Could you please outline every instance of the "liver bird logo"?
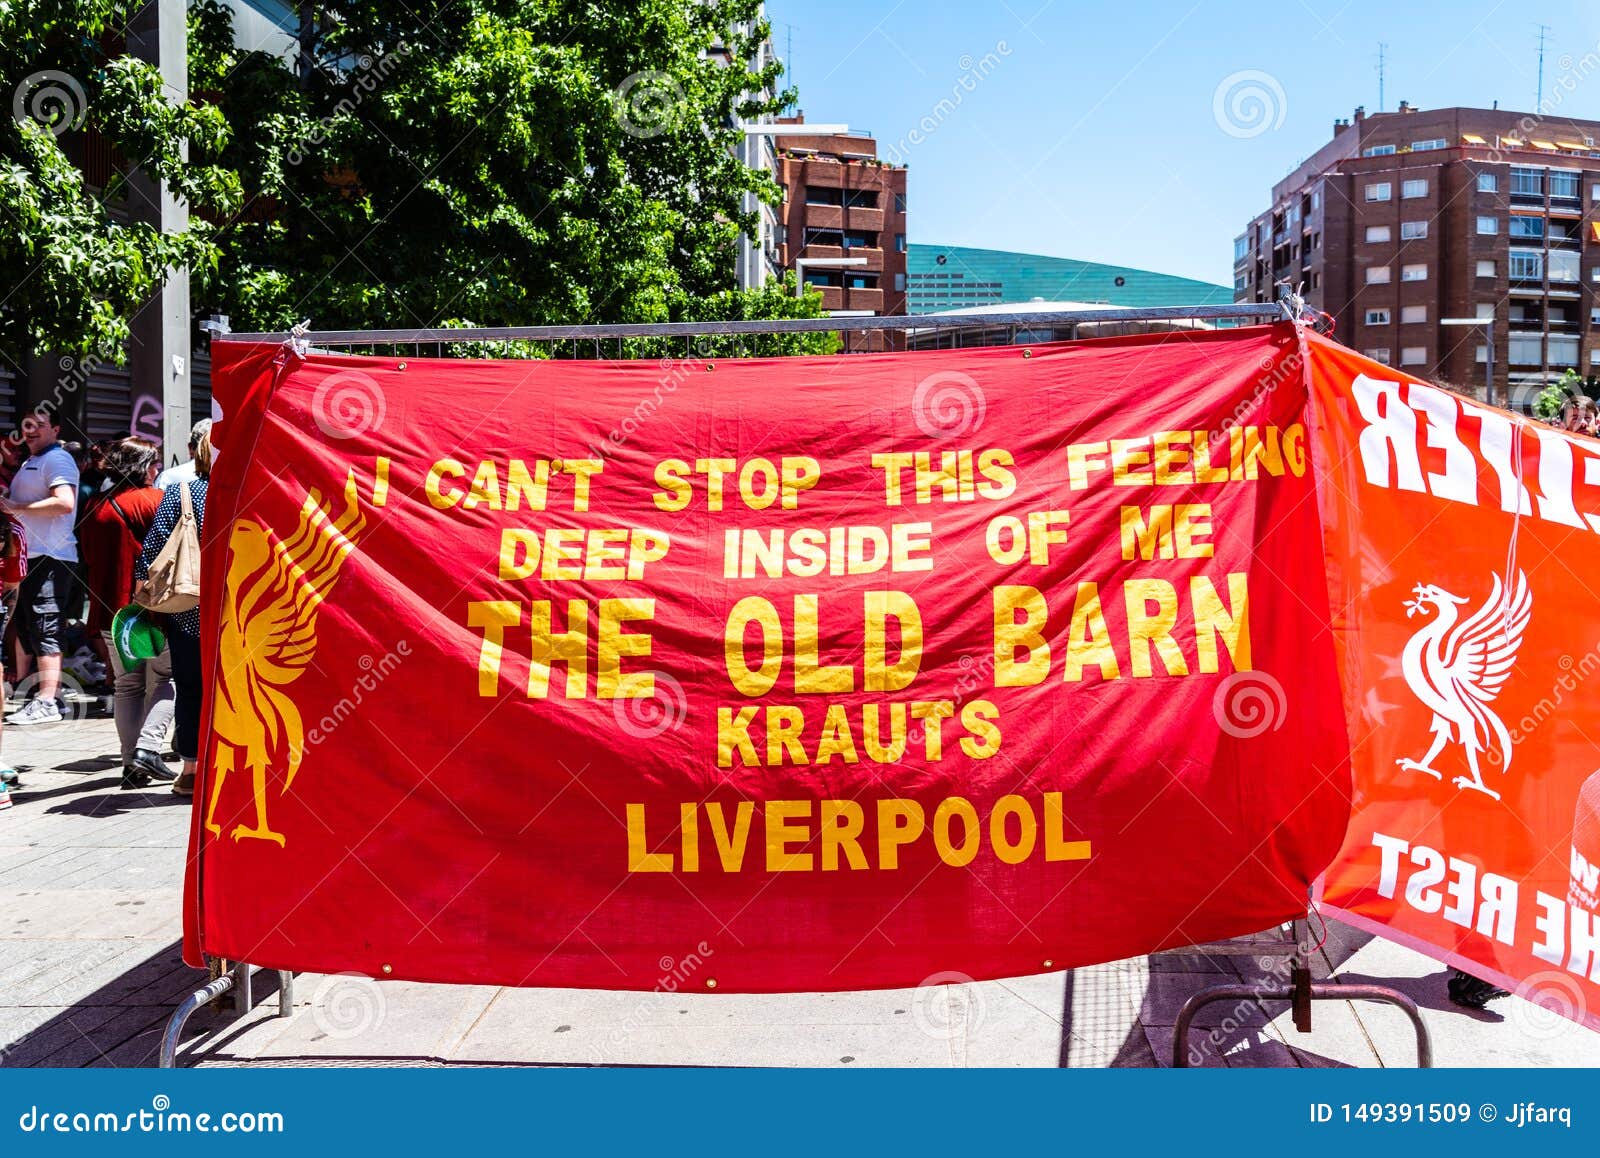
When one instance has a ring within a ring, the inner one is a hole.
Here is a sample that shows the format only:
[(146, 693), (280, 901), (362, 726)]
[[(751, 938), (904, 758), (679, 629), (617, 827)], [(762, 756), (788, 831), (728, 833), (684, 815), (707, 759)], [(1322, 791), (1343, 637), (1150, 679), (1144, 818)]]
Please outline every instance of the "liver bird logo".
[(248, 775), (254, 799), (254, 824), (238, 823), (230, 832), (232, 840), (262, 839), (284, 846), (286, 838), (267, 823), (267, 768), (283, 767), (282, 792), (289, 791), (303, 756), (303, 722), (288, 689), (312, 661), (317, 643), (318, 611), (366, 526), (358, 502), (355, 470), (351, 468), (344, 488), (342, 512), (335, 518), (317, 490), (309, 489), (292, 535), (281, 539), (257, 518), (238, 519), (232, 526), (218, 646), (218, 676), (211, 700), (215, 756), (205, 826), (214, 836), (222, 835), (215, 813), (231, 773), (241, 768)]
[(1433, 712), (1433, 742), (1421, 760), (1397, 759), (1399, 767), (1443, 779), (1433, 763), (1448, 742), (1461, 746), (1470, 774), (1452, 779), (1457, 788), (1478, 790), (1497, 800), (1501, 795), (1483, 783), (1478, 756), (1492, 746), (1499, 755), (1502, 773), (1509, 768), (1513, 754), (1508, 730), (1491, 706), (1509, 676), (1531, 615), (1532, 601), (1525, 574), (1518, 570), (1514, 586), (1506, 592), (1497, 573), (1488, 599), (1468, 617), (1458, 621), (1458, 608), (1470, 601), (1434, 585), (1417, 584), (1405, 605), (1407, 618), (1437, 612), (1409, 639), (1402, 656), (1402, 673), (1412, 692)]

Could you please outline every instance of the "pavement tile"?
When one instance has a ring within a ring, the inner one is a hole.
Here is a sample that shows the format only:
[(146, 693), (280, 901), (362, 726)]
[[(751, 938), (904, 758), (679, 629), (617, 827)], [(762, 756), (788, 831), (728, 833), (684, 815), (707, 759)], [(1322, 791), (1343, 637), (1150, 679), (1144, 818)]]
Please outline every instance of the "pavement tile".
[[(196, 1065), (420, 1065), (491, 1063), (590, 1065), (1029, 1066), (1150, 1066), (1170, 1064), (1173, 1021), (1184, 1000), (1207, 985), (1246, 983), (1273, 989), (1287, 980), (1257, 959), (1191, 951), (1008, 980), (914, 989), (824, 994), (744, 995), (449, 987), (306, 975), (297, 978), (293, 1017), (277, 1018), (273, 977), (257, 975), (258, 1007), (248, 1015), (203, 1009), (190, 1023), (181, 1060)], [(180, 899), (190, 808), (163, 790), (122, 791), (112, 722), (95, 718), (45, 733), (6, 729), (6, 759), (28, 770), (15, 807), (0, 814), (0, 873), (9, 901), (0, 923), (0, 1065), (152, 1065), (169, 1011), (205, 977), (179, 959)], [(1411, 951), (1329, 921), (1314, 975), (1395, 985), (1422, 1005), (1440, 1065), (1600, 1065), (1600, 1036), (1513, 998), (1473, 1015), (1444, 1001), (1444, 967)], [(1310, 1035), (1297, 1034), (1283, 1004), (1228, 1001), (1202, 1013), (1188, 1043), (1199, 1064), (1210, 1066), (1412, 1066), (1416, 1047), (1400, 1011), (1367, 1003), (1318, 1002)]]

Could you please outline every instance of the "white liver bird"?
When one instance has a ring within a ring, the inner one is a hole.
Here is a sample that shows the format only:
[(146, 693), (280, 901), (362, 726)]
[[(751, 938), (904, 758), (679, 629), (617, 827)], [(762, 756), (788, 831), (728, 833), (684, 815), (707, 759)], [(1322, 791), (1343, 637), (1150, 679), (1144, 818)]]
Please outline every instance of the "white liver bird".
[(1513, 589), (1505, 593), (1500, 576), (1494, 575), (1491, 593), (1483, 606), (1458, 623), (1457, 607), (1470, 601), (1433, 585), (1418, 584), (1406, 604), (1407, 618), (1434, 608), (1439, 613), (1412, 636), (1402, 654), (1402, 672), (1412, 692), (1433, 712), (1433, 743), (1420, 761), (1402, 758), (1395, 762), (1403, 768), (1443, 779), (1433, 763), (1448, 741), (1461, 745), (1471, 775), (1454, 777), (1456, 787), (1476, 789), (1498, 800), (1501, 794), (1485, 786), (1479, 768), (1478, 757), (1491, 743), (1500, 754), (1500, 771), (1508, 770), (1512, 755), (1510, 736), (1499, 716), (1488, 706), (1496, 699), (1512, 668), (1531, 614), (1532, 600), (1525, 575), (1519, 569)]

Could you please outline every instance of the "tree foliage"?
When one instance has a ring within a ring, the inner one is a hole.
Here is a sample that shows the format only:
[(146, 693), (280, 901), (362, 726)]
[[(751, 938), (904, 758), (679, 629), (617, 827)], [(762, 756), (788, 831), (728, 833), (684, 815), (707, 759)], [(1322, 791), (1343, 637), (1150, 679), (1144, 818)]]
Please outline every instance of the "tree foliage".
[[(233, 317), (235, 328), (283, 329), (308, 316), (317, 328), (671, 321), (753, 316), (818, 316), (820, 296), (794, 297), (780, 285), (752, 295), (734, 291), (735, 258), (740, 232), (756, 224), (741, 202), (748, 193), (775, 203), (780, 192), (770, 177), (739, 160), (737, 119), (777, 111), (792, 95), (775, 92), (781, 66), (746, 67), (764, 34), (757, 0), (647, 0), (600, 4), (575, 0), (458, 0), (445, 15), (381, 0), (354, 0), (312, 6), (312, 68), (300, 69), (296, 59), (234, 49), (226, 9), (204, 0), (196, 8), (191, 84), (214, 100), (235, 131), (218, 160), (241, 173), (251, 200), (221, 233), (225, 259), (210, 301)], [(812, 336), (784, 348), (826, 348), (832, 337)]]
[[(122, 32), (140, 5), (136, 0), (0, 0), (0, 97), (11, 99), (11, 110), (0, 121), (0, 360), (18, 368), (30, 353), (63, 353), (121, 359), (132, 315), (174, 266), (187, 266), (204, 274), (215, 266), (218, 254), (212, 225), (198, 216), (187, 231), (167, 233), (125, 217), (127, 162), (163, 179), (196, 210), (227, 214), (240, 200), (237, 174), (202, 157), (225, 150), (228, 130), (219, 110), (196, 103), (171, 104), (156, 68), (123, 53)], [(91, 187), (67, 148), (104, 141), (123, 162), (101, 188)], [(193, 145), (198, 158), (185, 158), (185, 143)]]

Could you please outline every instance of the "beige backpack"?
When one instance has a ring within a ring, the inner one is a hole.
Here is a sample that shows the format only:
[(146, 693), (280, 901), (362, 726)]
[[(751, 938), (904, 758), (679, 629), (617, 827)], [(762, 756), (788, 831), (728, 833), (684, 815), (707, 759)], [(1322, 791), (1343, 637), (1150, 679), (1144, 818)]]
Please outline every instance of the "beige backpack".
[(175, 613), (190, 610), (199, 605), (201, 565), (199, 535), (188, 482), (180, 482), (181, 496), (181, 515), (169, 538), (149, 566), (148, 577), (141, 590), (139, 602), (150, 611), (161, 613)]

